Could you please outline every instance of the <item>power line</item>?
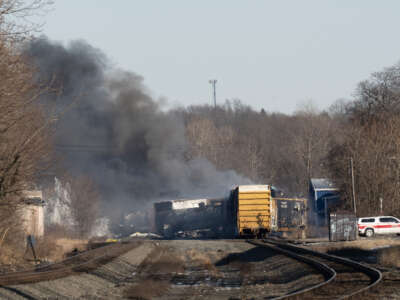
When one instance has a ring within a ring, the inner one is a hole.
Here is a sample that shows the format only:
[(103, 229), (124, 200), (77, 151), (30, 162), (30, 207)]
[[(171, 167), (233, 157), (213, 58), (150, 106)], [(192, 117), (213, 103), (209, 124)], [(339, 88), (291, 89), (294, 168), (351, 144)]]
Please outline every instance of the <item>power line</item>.
[(80, 151), (84, 152), (99, 151), (109, 151), (113, 149), (114, 147), (106, 145), (89, 145), (79, 144), (81, 145), (73, 144), (56, 144), (55, 147), (57, 149), (65, 151)]

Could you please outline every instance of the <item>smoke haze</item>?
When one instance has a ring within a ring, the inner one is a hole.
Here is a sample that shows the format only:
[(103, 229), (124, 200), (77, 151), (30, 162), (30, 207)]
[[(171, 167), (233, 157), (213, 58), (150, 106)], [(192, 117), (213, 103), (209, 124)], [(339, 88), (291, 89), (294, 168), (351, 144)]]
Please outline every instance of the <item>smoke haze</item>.
[(93, 178), (100, 188), (102, 193), (104, 214), (115, 218), (122, 212), (144, 207), (153, 202), (165, 199), (217, 197), (226, 195), (232, 186), (250, 182), (232, 171), (220, 172), (204, 158), (198, 158), (189, 161), (184, 158), (187, 147), (184, 123), (175, 113), (162, 111), (160, 102), (152, 98), (143, 83), (143, 78), (139, 75), (114, 68), (103, 53), (83, 41), (75, 41), (65, 46), (42, 37), (33, 41), (26, 46), (25, 52), (33, 61), (38, 70), (38, 81), (45, 83), (49, 83), (62, 89), (62, 94), (56, 98), (54, 94), (43, 96), (46, 103), (53, 103), (58, 110), (67, 110), (57, 124), (56, 137), (57, 150), (61, 154), (68, 169), (75, 174), (86, 174)]

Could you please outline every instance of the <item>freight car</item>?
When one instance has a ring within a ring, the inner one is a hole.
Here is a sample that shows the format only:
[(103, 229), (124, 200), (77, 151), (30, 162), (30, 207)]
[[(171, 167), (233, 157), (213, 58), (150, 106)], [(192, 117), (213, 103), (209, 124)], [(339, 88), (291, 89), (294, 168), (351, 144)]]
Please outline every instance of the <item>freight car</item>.
[(237, 187), (231, 191), (229, 206), (231, 211), (230, 215), (236, 227), (234, 230), (235, 235), (254, 237), (254, 236), (261, 237), (273, 232), (292, 232), (304, 229), (306, 218), (306, 199), (277, 198), (273, 197), (273, 191), (269, 185), (243, 185)]
[(226, 198), (212, 199), (173, 200), (154, 203), (154, 217), (155, 232), (167, 238), (184, 237), (192, 238), (239, 237), (260, 237), (273, 232), (292, 232), (302, 228), (305, 224), (306, 200), (273, 197), (281, 193), (267, 185), (241, 185), (231, 191), (230, 196)]
[(198, 199), (188, 200), (173, 200), (154, 203), (154, 214), (155, 218), (154, 222), (155, 226), (155, 231), (159, 234), (167, 238), (182, 237), (196, 238), (203, 237), (217, 237), (222, 235), (225, 217), (224, 215), (226, 202), (226, 199)]

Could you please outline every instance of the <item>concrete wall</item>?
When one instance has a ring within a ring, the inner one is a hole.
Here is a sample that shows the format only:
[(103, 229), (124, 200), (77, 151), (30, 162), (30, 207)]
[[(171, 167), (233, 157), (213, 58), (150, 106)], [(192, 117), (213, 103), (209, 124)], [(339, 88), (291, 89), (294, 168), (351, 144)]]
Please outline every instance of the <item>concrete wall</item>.
[(33, 235), (36, 237), (42, 237), (44, 234), (44, 209), (42, 197), (42, 191), (24, 191), (24, 201), (25, 203), (21, 209), (21, 215), (23, 223), (23, 227), (26, 235)]
[(43, 206), (33, 205), (27, 205), (22, 208), (22, 216), (24, 224), (24, 229), (26, 233), (26, 235), (33, 235), (36, 237), (42, 237), (44, 234), (44, 208)]

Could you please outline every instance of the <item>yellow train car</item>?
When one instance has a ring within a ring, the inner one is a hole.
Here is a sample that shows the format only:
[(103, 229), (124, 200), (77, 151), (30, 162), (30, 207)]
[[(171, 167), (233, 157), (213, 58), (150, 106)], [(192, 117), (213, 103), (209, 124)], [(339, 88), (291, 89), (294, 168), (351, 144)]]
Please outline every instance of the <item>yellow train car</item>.
[(232, 192), (231, 195), (233, 202), (233, 208), (235, 213), (236, 225), (236, 233), (240, 236), (250, 235), (255, 236), (262, 235), (271, 230), (272, 221), (271, 208), (272, 204), (271, 189), (269, 185), (244, 185), (236, 187)]
[(253, 236), (261, 237), (271, 232), (281, 232), (294, 231), (300, 228), (304, 228), (306, 220), (305, 214), (306, 210), (306, 199), (274, 198), (270, 185), (241, 185), (231, 191), (231, 198), (233, 206), (233, 217), (236, 224), (235, 233), (240, 236)]

